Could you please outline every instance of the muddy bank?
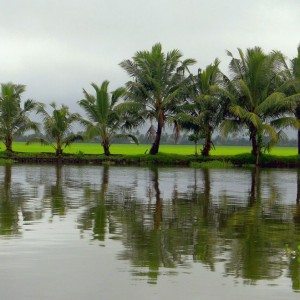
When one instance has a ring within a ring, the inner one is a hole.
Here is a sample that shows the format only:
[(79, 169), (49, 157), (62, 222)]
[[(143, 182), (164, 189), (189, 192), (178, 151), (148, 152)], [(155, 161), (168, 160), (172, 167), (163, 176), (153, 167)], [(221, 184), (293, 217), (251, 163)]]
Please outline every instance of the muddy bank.
[[(144, 155), (134, 156), (114, 155), (107, 157), (103, 155), (86, 155), (80, 156), (70, 155), (66, 155), (59, 157), (49, 154), (33, 154), (27, 155), (23, 153), (21, 154), (15, 154), (8, 156), (2, 156), (3, 161), (8, 160), (15, 163), (36, 164), (81, 164), (85, 165), (89, 164), (98, 165), (108, 164), (115, 165), (152, 165), (150, 164), (166, 166), (189, 166), (193, 163), (200, 163), (213, 161), (217, 161), (229, 163), (234, 166), (238, 166), (240, 167), (252, 165), (256, 162), (252, 155), (248, 154), (229, 156), (214, 156), (207, 158), (201, 156), (187, 155), (189, 156), (181, 155), (160, 154), (156, 155)], [(260, 167), (271, 168), (300, 168), (300, 161), (298, 156), (277, 157), (279, 156), (264, 155), (261, 159), (259, 165)]]

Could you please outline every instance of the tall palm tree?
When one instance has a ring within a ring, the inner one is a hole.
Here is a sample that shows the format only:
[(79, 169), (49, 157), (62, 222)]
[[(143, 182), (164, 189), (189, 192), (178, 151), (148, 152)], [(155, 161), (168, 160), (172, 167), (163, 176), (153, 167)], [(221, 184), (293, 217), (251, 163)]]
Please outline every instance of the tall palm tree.
[[(298, 49), (298, 55), (292, 61), (292, 73), (295, 80), (294, 89), (295, 87), (295, 93), (300, 94), (300, 46), (299, 44), (297, 51)], [(295, 111), (295, 115), (298, 121), (300, 122), (300, 100), (299, 100)], [(298, 154), (300, 154), (300, 128), (298, 128)]]
[[(296, 57), (291, 60), (291, 65), (290, 69), (283, 56), (282, 62), (285, 66), (285, 70), (282, 74), (283, 83), (282, 88), (287, 95), (300, 95), (300, 44), (297, 49), (298, 53)], [(300, 122), (300, 99), (295, 107), (294, 113), (296, 118), (297, 118), (298, 122)], [(298, 154), (300, 154), (300, 128), (298, 128)]]
[[(108, 91), (109, 81), (105, 81), (99, 86), (94, 83), (91, 84), (94, 89), (96, 94), (95, 96), (89, 93), (84, 88), (83, 91), (85, 98), (78, 102), (80, 106), (84, 109), (89, 120), (81, 119), (82, 124), (86, 127), (86, 134), (88, 138), (96, 137), (100, 138), (103, 149), (106, 156), (110, 156), (110, 146), (114, 138), (121, 138), (125, 137), (130, 138), (137, 144), (137, 140), (133, 135), (125, 133), (118, 133), (125, 128), (129, 128), (134, 125), (135, 118), (133, 116), (138, 115), (133, 112), (127, 112), (127, 106), (122, 103), (117, 105), (118, 100), (125, 94), (125, 88), (118, 88), (110, 94)], [(134, 118), (131, 119), (130, 116)]]
[(72, 125), (80, 120), (80, 115), (76, 113), (70, 113), (68, 106), (62, 105), (59, 109), (54, 102), (49, 105), (53, 109), (51, 115), (46, 111), (44, 105), (40, 105), (38, 112), (43, 115), (43, 122), (45, 134), (45, 138), (34, 138), (27, 142), (28, 143), (39, 142), (45, 145), (51, 145), (55, 150), (56, 156), (62, 156), (64, 148), (68, 146), (77, 140), (82, 140), (82, 136), (77, 134), (72, 133)]
[(13, 152), (12, 147), (13, 138), (22, 135), (25, 131), (31, 130), (38, 131), (38, 124), (34, 122), (28, 117), (28, 113), (36, 108), (37, 103), (32, 100), (25, 100), (23, 107), (21, 104), (21, 96), (25, 91), (25, 86), (11, 83), (1, 84), (0, 105), (0, 139), (3, 140), (7, 151), (11, 154)]
[(182, 126), (182, 127), (193, 131), (193, 135), (191, 137), (195, 143), (201, 138), (204, 138), (204, 145), (202, 151), (202, 156), (209, 156), (212, 144), (212, 136), (213, 132), (218, 126), (223, 119), (224, 106), (222, 100), (218, 92), (221, 86), (223, 78), (223, 74), (220, 72), (219, 67), (220, 62), (217, 58), (213, 63), (209, 65), (203, 70), (199, 69), (198, 74), (194, 76), (190, 76), (191, 83), (188, 89), (189, 89), (187, 101), (183, 106), (179, 107), (179, 112), (175, 118)]
[(127, 83), (127, 98), (140, 105), (140, 113), (145, 119), (156, 120), (157, 126), (154, 141), (150, 150), (150, 154), (157, 154), (159, 149), (160, 141), (163, 128), (169, 117), (173, 115), (175, 109), (181, 99), (180, 95), (182, 85), (184, 78), (184, 71), (186, 66), (196, 62), (192, 59), (188, 59), (181, 62), (182, 55), (180, 51), (175, 49), (165, 54), (160, 43), (156, 43), (151, 50), (138, 51), (132, 58), (132, 60), (125, 60), (119, 64), (129, 75), (133, 79)]
[[(256, 158), (256, 164), (259, 160), (259, 155), (263, 146), (268, 148), (277, 143), (283, 133), (280, 129), (289, 126), (298, 126), (295, 118), (285, 115), (293, 110), (296, 98), (292, 96), (288, 97), (283, 93), (278, 91), (278, 78), (283, 69), (281, 53), (274, 51), (266, 55), (260, 47), (246, 49), (246, 53), (239, 49), (239, 58), (233, 57), (232, 53), (228, 51), (228, 55), (231, 57), (230, 68), (232, 75), (232, 80), (227, 80), (227, 91), (225, 92), (230, 102), (228, 111), (229, 115), (227, 119), (222, 122), (222, 130), (225, 135), (232, 131), (237, 130), (241, 127), (246, 128), (249, 132), (250, 138), (252, 145), (252, 153)], [(265, 138), (268, 142), (263, 142)]]

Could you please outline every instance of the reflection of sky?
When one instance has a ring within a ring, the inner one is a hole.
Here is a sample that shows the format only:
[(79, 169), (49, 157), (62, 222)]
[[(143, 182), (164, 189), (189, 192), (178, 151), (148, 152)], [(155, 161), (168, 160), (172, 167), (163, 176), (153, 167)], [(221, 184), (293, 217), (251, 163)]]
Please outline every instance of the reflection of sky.
[[(224, 195), (232, 199), (243, 203), (248, 201), (251, 185), (251, 170), (239, 169), (229, 169), (219, 170), (213, 169), (208, 171), (210, 183), (210, 191), (212, 203), (218, 203)], [(146, 202), (148, 201), (147, 189), (152, 188), (153, 184), (154, 172), (147, 168), (123, 167), (110, 167), (108, 170), (108, 193), (113, 193), (117, 190), (127, 190), (135, 197), (137, 201)], [(54, 166), (12, 166), (12, 186), (24, 193), (26, 197), (37, 202), (43, 198), (46, 186), (52, 185), (56, 185), (56, 170)], [(166, 201), (171, 200), (174, 189), (180, 194), (184, 194), (195, 189), (199, 191), (203, 190), (205, 182), (203, 170), (187, 168), (160, 168), (158, 171), (158, 181), (162, 199)], [(74, 205), (79, 203), (83, 196), (83, 187), (91, 187), (100, 190), (102, 185), (103, 167), (99, 166), (63, 166), (61, 173), (65, 195)], [(281, 202), (286, 204), (295, 202), (297, 192), (295, 186), (297, 179), (297, 175), (295, 170), (287, 170), (276, 169), (272, 170), (260, 170), (260, 183), (262, 190), (262, 198), (268, 198), (272, 192), (270, 187), (275, 189), (277, 196)], [(4, 177), (4, 167), (0, 167), (0, 180), (3, 181)]]

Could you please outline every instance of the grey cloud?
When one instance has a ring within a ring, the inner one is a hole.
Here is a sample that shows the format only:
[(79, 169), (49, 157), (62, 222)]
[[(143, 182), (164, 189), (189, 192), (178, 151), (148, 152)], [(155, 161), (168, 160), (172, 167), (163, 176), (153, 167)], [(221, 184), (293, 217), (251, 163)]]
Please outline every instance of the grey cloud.
[(54, 101), (67, 103), (75, 108), (74, 104), (81, 96), (81, 89), (93, 81), (100, 82), (105, 79), (110, 79), (113, 88), (127, 81), (126, 74), (118, 65), (121, 60), (131, 57), (137, 50), (149, 48), (156, 42), (160, 41), (166, 49), (179, 48), (186, 57), (196, 58), (200, 67), (207, 65), (217, 56), (222, 60), (222, 68), (226, 73), (228, 59), (225, 54), (225, 49), (235, 50), (237, 46), (243, 48), (259, 45), (267, 50), (276, 49), (282, 50), (291, 59), (296, 53), (296, 48), (300, 40), (299, 32), (300, 24), (299, 14), (300, 10), (300, 2), (296, 0), (279, 1), (275, 0), (244, 0), (213, 1), (193, 0), (127, 0), (97, 1), (59, 0), (2, 0), (0, 12), (0, 67), (1, 65), (0, 82), (11, 81), (28, 84), (27, 96), (46, 102)]

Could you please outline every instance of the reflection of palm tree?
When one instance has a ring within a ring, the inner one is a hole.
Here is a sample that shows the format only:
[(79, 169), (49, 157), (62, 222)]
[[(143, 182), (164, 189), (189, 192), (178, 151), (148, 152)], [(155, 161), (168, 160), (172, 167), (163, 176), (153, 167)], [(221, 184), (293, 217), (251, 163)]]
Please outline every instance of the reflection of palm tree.
[(4, 170), (4, 181), (2, 186), (0, 189), (0, 235), (10, 235), (17, 234), (19, 230), (18, 227), (18, 208), (15, 201), (12, 201), (11, 184), (11, 177), (12, 169), (11, 165), (5, 165)]
[(291, 277), (292, 283), (292, 288), (295, 290), (300, 291), (300, 269), (299, 258), (292, 258), (290, 259), (289, 272), (290, 273), (289, 276)]
[[(262, 200), (261, 192), (262, 188), (261, 183), (261, 173), (256, 167), (251, 173), (251, 186), (248, 207), (240, 208), (232, 217), (226, 229), (226, 233), (225, 238), (232, 239), (231, 250), (231, 260), (226, 265), (226, 273), (247, 279), (251, 282), (264, 278), (274, 279), (279, 277), (282, 273), (283, 266), (282, 259), (283, 246), (294, 239), (294, 231), (287, 218), (287, 212), (286, 207), (280, 206), (272, 201), (276, 190), (276, 186), (272, 186), (272, 180), (266, 182), (269, 186), (269, 198), (263, 201)], [(268, 173), (268, 178), (272, 175)]]
[(11, 184), (12, 168), (10, 164), (6, 164), (5, 166), (4, 181), (4, 185), (3, 183), (5, 198), (8, 200), (10, 200), (11, 196)]
[(97, 206), (95, 207), (94, 214), (94, 225), (93, 229), (94, 237), (100, 241), (104, 241), (105, 240), (105, 236), (107, 220), (107, 210), (105, 202), (106, 195), (108, 187), (109, 179), (109, 167), (106, 165), (103, 166), (102, 181), (100, 191), (97, 197)]
[(210, 179), (210, 175), (209, 170), (205, 168), (205, 169), (202, 170), (203, 174), (204, 187), (203, 194), (203, 208), (204, 208), (203, 212), (203, 216), (206, 221), (208, 220), (209, 214), (210, 198), (211, 188)]
[[(298, 253), (296, 257), (292, 258), (290, 258), (289, 271), (289, 275), (291, 279), (292, 283), (292, 288), (295, 290), (300, 291), (300, 255), (298, 250)], [(295, 226), (295, 232), (297, 236), (299, 236), (300, 224), (300, 205), (299, 201), (300, 193), (300, 171), (298, 168), (297, 173), (297, 192), (296, 205), (294, 214), (293, 219)], [(294, 244), (299, 247), (300, 246), (299, 241), (295, 241), (296, 239), (295, 238), (294, 243)]]
[(188, 230), (192, 232), (193, 253), (193, 258), (195, 261), (199, 261), (210, 268), (210, 270), (214, 270), (215, 261), (215, 257), (216, 243), (217, 242), (215, 228), (216, 225), (213, 221), (215, 212), (212, 208), (211, 199), (211, 184), (210, 169), (201, 169), (202, 177), (202, 184), (203, 188), (201, 192), (197, 192), (197, 188), (198, 184), (196, 176), (197, 176), (197, 172), (194, 173), (195, 178), (194, 181), (193, 195), (192, 196), (196, 200), (194, 204), (192, 209), (190, 229)]
[(296, 207), (293, 219), (294, 219), (294, 223), (299, 226), (300, 224), (300, 169), (298, 169), (297, 172), (297, 190), (296, 203)]
[(156, 200), (154, 214), (154, 229), (159, 229), (160, 225), (162, 221), (162, 208), (161, 193), (159, 188), (159, 184), (158, 169), (159, 168), (156, 167), (152, 168), (152, 178), (153, 186), (155, 193), (155, 198)]
[(62, 166), (59, 164), (55, 165), (56, 179), (55, 185), (51, 186), (50, 188), (51, 198), (51, 202), (52, 214), (65, 215), (66, 211), (66, 204), (64, 200), (65, 196), (64, 195), (64, 188), (62, 182)]
[(107, 211), (109, 210), (109, 206), (106, 205), (106, 196), (108, 188), (109, 178), (109, 166), (105, 165), (102, 168), (102, 175), (101, 180), (100, 189), (95, 189), (90, 186), (84, 187), (84, 198), (86, 202), (85, 205), (88, 209), (82, 213), (78, 221), (82, 230), (93, 230), (93, 238), (101, 241), (105, 240), (106, 227), (107, 223)]
[(249, 206), (252, 206), (260, 197), (261, 184), (260, 179), (260, 169), (257, 167), (256, 167), (252, 170), (251, 175), (251, 187), (249, 199)]
[[(300, 170), (298, 167), (297, 172), (297, 194), (296, 203), (299, 204), (300, 202)], [(299, 135), (300, 138), (300, 133)], [(298, 131), (300, 132), (300, 130)]]

